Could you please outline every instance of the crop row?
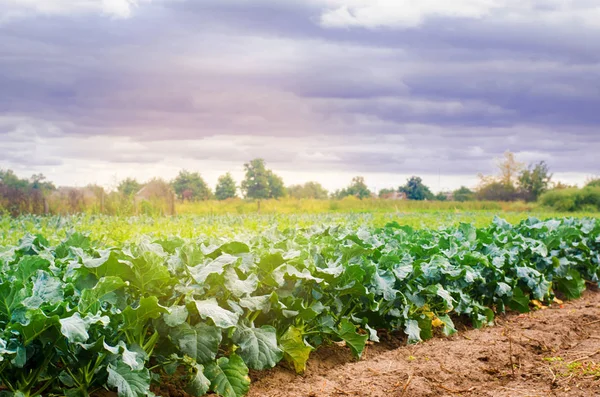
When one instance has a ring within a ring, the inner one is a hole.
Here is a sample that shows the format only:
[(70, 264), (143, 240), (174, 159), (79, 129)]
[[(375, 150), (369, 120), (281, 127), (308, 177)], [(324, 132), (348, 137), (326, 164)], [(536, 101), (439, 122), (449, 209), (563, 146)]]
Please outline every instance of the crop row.
[(531, 301), (548, 302), (558, 294), (567, 298), (578, 298), (585, 288), (585, 280), (596, 284), (600, 276), (600, 222), (590, 219), (557, 219), (542, 221), (532, 218), (513, 226), (498, 218), (486, 228), (476, 228), (468, 224), (438, 230), (414, 229), (394, 223), (378, 229), (337, 226), (318, 226), (266, 232), (251, 237), (223, 240), (200, 237), (196, 239), (142, 237), (115, 248), (76, 232), (54, 247), (43, 236), (27, 234), (16, 246), (0, 248), (0, 381), (6, 393), (21, 397), (44, 395), (89, 396), (102, 389), (114, 390), (124, 397), (152, 395), (151, 384), (174, 375), (180, 379), (190, 395), (201, 396), (210, 391), (226, 397), (243, 396), (249, 389), (248, 371), (269, 369), (284, 359), (299, 372), (304, 371), (310, 352), (323, 343), (343, 340), (356, 357), (360, 357), (368, 339), (378, 342), (377, 330), (403, 330), (410, 344), (429, 339), (436, 331), (448, 336), (456, 332), (452, 318), (463, 317), (477, 327), (493, 324), (495, 314), (509, 309), (528, 312)]

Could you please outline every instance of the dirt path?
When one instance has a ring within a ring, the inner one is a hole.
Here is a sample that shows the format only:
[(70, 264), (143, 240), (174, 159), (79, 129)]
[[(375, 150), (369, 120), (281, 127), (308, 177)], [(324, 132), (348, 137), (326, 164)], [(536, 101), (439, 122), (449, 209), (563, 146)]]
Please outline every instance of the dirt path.
[(384, 343), (370, 346), (359, 362), (353, 361), (347, 349), (335, 346), (320, 348), (310, 359), (305, 376), (297, 376), (291, 370), (281, 367), (255, 374), (249, 397), (279, 397), (364, 396), (379, 397), (464, 396), (583, 396), (600, 396), (600, 292), (587, 291), (581, 299), (523, 315), (513, 314), (497, 318), (497, 326), (480, 330), (467, 330), (448, 338), (439, 337), (425, 343), (414, 346), (404, 346), (403, 341), (393, 338)]

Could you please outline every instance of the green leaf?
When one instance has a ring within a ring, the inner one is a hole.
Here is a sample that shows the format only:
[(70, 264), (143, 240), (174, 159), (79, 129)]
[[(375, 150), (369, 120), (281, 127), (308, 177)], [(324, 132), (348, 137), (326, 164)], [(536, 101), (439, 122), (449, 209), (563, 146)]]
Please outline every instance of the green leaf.
[(7, 322), (11, 319), (13, 311), (20, 306), (27, 295), (27, 292), (24, 288), (22, 281), (16, 281), (14, 282), (5, 282), (0, 285), (0, 320)]
[(179, 348), (181, 352), (189, 356), (199, 363), (206, 363), (214, 360), (218, 352), (218, 349), (222, 339), (221, 331), (217, 328), (203, 323), (199, 323), (193, 327), (186, 323), (184, 323), (171, 331), (170, 335), (172, 339)]
[(493, 311), (489, 308), (480, 306), (474, 312), (471, 316), (471, 320), (474, 328), (480, 328), (484, 326), (489, 326), (493, 325), (494, 315)]
[(284, 357), (288, 362), (292, 363), (297, 373), (304, 373), (306, 366), (306, 362), (308, 361), (310, 353), (313, 349), (312, 347), (306, 344), (303, 338), (301, 330), (293, 326), (290, 326), (280, 339), (280, 345), (284, 353)]
[(439, 315), (438, 317), (440, 321), (444, 323), (443, 329), (442, 327), (442, 332), (445, 336), (449, 336), (453, 335), (458, 332), (457, 331), (453, 322), (451, 318), (447, 315)]
[(145, 396), (149, 393), (150, 383), (150, 372), (145, 368), (140, 371), (132, 371), (130, 367), (122, 362), (118, 362), (117, 365), (110, 364), (107, 369), (108, 373), (108, 378), (107, 383), (109, 387), (117, 388), (119, 397), (134, 397)]
[(368, 332), (369, 334), (369, 340), (375, 342), (380, 342), (380, 340), (376, 329), (371, 328), (368, 324), (363, 325)]
[(242, 242), (236, 241), (232, 241), (221, 245), (220, 250), (224, 253), (235, 255), (250, 252), (250, 249), (248, 245)]
[(168, 308), (169, 312), (168, 314), (163, 314), (163, 318), (166, 324), (170, 327), (175, 327), (184, 323), (187, 319), (189, 313), (185, 306), (173, 306)]
[(565, 295), (567, 299), (575, 299), (579, 298), (585, 289), (585, 281), (575, 269), (570, 269), (565, 277), (561, 278), (556, 281), (556, 285), (557, 289)]
[(194, 267), (188, 267), (189, 271), (193, 278), (197, 283), (201, 285), (205, 283), (207, 278), (212, 274), (222, 274), (224, 270), (225, 266), (232, 264), (238, 261), (239, 258), (228, 254), (223, 254), (218, 257), (209, 263), (204, 265), (198, 265)]
[(32, 295), (23, 301), (23, 305), (31, 309), (36, 309), (43, 305), (54, 305), (63, 302), (63, 286), (60, 280), (43, 270), (39, 270), (36, 275), (33, 284), (33, 291)]
[(39, 256), (32, 256), (28, 255), (21, 258), (16, 271), (16, 275), (20, 280), (25, 281), (29, 280), (32, 276), (36, 274), (38, 270), (48, 270), (50, 263), (48, 260), (43, 258)]
[(4, 356), (7, 355), (11, 355), (16, 353), (17, 351), (16, 349), (8, 348), (8, 346), (5, 340), (1, 339), (0, 340), (0, 362), (4, 361)]
[[(97, 309), (98, 304), (103, 302), (103, 297), (109, 293), (117, 290), (127, 285), (120, 277), (111, 276), (107, 277), (101, 277), (93, 288), (82, 290), (81, 297), (78, 306), (79, 310), (85, 313), (89, 311), (94, 307)], [(98, 310), (93, 310), (91, 311), (95, 312)]]
[(511, 292), (511, 287), (507, 284), (503, 282), (499, 282), (495, 291), (496, 295), (501, 297), (504, 296), (510, 296)]
[(242, 358), (233, 353), (229, 358), (223, 357), (219, 358), (216, 362), (206, 365), (204, 373), (211, 382), (211, 390), (221, 396), (226, 397), (239, 397), (243, 396), (249, 391), (250, 379), (248, 375), (248, 370)]
[(233, 336), (233, 342), (239, 346), (239, 354), (249, 368), (257, 370), (262, 370), (274, 367), (283, 357), (283, 353), (277, 344), (277, 337), (275, 327), (265, 325), (260, 328), (252, 328), (241, 325), (237, 329)]
[(133, 345), (130, 350), (127, 346), (124, 341), (119, 341), (118, 346), (112, 347), (103, 341), (103, 346), (105, 350), (115, 355), (120, 356), (121, 361), (126, 365), (132, 370), (138, 371), (143, 369), (147, 356), (143, 349), (137, 345)]
[(199, 314), (202, 319), (210, 318), (217, 327), (226, 329), (227, 328), (235, 327), (238, 323), (239, 315), (223, 308), (219, 304), (216, 299), (212, 298), (211, 299), (199, 301), (194, 301)]
[(258, 311), (263, 311), (266, 313), (270, 311), (271, 305), (271, 295), (263, 295), (261, 296), (253, 296), (240, 299), (238, 303), (241, 307), (245, 308), (253, 312)]
[(194, 374), (192, 378), (188, 383), (185, 390), (189, 394), (195, 397), (200, 397), (205, 395), (208, 391), (210, 387), (211, 383), (209, 379), (204, 375), (204, 366), (200, 364), (195, 364), (193, 368), (194, 368)]
[(111, 320), (106, 316), (91, 315), (89, 314), (84, 318), (76, 311), (72, 316), (59, 319), (60, 325), (60, 331), (67, 339), (70, 343), (85, 343), (90, 337), (88, 333), (91, 324), (102, 323), (105, 327)]
[(135, 278), (131, 263), (119, 259), (116, 253), (108, 249), (106, 250), (98, 250), (100, 257), (92, 257), (79, 248), (71, 248), (79, 257), (84, 267), (85, 268), (99, 279), (103, 277), (119, 277), (124, 280), (131, 280)]
[(128, 305), (123, 311), (123, 318), (124, 320), (123, 329), (132, 330), (138, 334), (142, 332), (147, 323), (151, 319), (157, 319), (162, 314), (168, 313), (167, 309), (159, 304), (156, 296), (147, 297), (141, 298), (139, 304), (135, 309)]
[(234, 269), (227, 269), (225, 273), (225, 286), (230, 293), (239, 298), (245, 295), (250, 295), (257, 289), (259, 282), (257, 274), (250, 274), (245, 280), (241, 280)]
[(75, 312), (72, 316), (65, 318), (59, 320), (61, 327), (61, 333), (66, 337), (69, 342), (74, 343), (80, 342), (81, 343), (86, 342), (89, 338), (88, 330), (90, 325), (83, 320), (78, 312)]
[(375, 294), (380, 295), (387, 301), (393, 301), (395, 298), (398, 291), (394, 289), (396, 278), (392, 272), (388, 270), (384, 271), (378, 270), (373, 274), (371, 282), (373, 286), (372, 290)]
[(39, 309), (27, 312), (24, 323), (16, 323), (12, 325), (12, 329), (18, 331), (24, 346), (28, 346), (32, 342), (42, 335), (45, 331), (58, 325), (59, 323), (59, 316), (48, 316)]
[[(131, 261), (131, 266), (134, 276), (130, 279), (131, 285), (137, 288), (143, 293), (154, 293), (159, 294), (163, 292), (165, 287), (171, 284), (173, 280), (167, 266), (165, 265), (166, 259), (166, 255), (162, 247), (158, 244), (147, 241), (142, 241), (137, 247), (139, 251), (138, 256)], [(121, 261), (126, 263), (127, 261)]]
[(414, 344), (422, 341), (421, 336), (421, 330), (418, 320), (410, 319), (406, 321), (404, 332), (408, 337), (408, 344)]
[(367, 334), (362, 335), (357, 332), (357, 327), (347, 319), (343, 319), (340, 324), (337, 333), (338, 336), (346, 342), (347, 346), (349, 346), (352, 352), (356, 358), (360, 358), (365, 347), (366, 342), (368, 338)]
[(513, 310), (515, 310), (521, 313), (526, 313), (530, 311), (529, 304), (530, 300), (528, 296), (524, 295), (523, 291), (519, 287), (515, 287), (513, 290), (512, 298), (508, 304), (509, 307)]

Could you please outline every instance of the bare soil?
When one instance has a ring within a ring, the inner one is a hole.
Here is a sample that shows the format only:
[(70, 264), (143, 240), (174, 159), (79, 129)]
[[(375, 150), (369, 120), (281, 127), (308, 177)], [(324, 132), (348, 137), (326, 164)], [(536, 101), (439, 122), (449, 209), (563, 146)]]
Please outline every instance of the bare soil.
[(462, 331), (451, 337), (437, 337), (419, 345), (406, 346), (401, 337), (390, 335), (381, 343), (369, 346), (360, 361), (353, 360), (347, 348), (335, 345), (320, 347), (310, 358), (305, 375), (298, 375), (283, 365), (268, 371), (252, 373), (253, 381), (248, 397), (287, 397), (368, 396), (372, 397), (483, 396), (506, 397), (529, 396), (600, 396), (600, 291), (587, 291), (581, 299), (552, 305), (524, 315), (514, 314), (499, 316), (494, 327), (474, 330), (461, 325)]

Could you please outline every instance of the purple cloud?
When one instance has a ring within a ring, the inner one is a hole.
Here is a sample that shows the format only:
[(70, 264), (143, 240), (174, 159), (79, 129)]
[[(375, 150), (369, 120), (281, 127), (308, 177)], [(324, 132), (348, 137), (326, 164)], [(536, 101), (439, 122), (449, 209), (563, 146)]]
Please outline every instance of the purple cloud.
[[(446, 7), (413, 6), (407, 2), (373, 2), (332, 0), (243, 2), (166, 0), (141, 2), (137, 8), (124, 1), (110, 11), (91, 1), (76, 7), (69, 2), (48, 2), (45, 9), (32, 1), (22, 8), (13, 0), (0, 0), (0, 6), (9, 11), (0, 20), (0, 116), (0, 147), (14, 154), (19, 140), (32, 135), (31, 143), (46, 146), (49, 152), (40, 157), (5, 156), (3, 166), (30, 170), (79, 161), (86, 156), (99, 164), (157, 164), (177, 158), (215, 163), (241, 162), (260, 155), (284, 170), (304, 169), (317, 174), (320, 168), (355, 173), (438, 173), (440, 169), (450, 175), (470, 175), (491, 170), (490, 159), (509, 148), (530, 160), (546, 159), (553, 170), (583, 175), (599, 172), (594, 157), (599, 148), (600, 102), (600, 27), (586, 14), (594, 15), (589, 2), (577, 1), (569, 7), (554, 3), (504, 1), (504, 7), (471, 7), (468, 1), (459, 2), (456, 14)], [(78, 149), (86, 139), (111, 142), (125, 142), (95, 156)], [(402, 16), (394, 4), (413, 14)]]

